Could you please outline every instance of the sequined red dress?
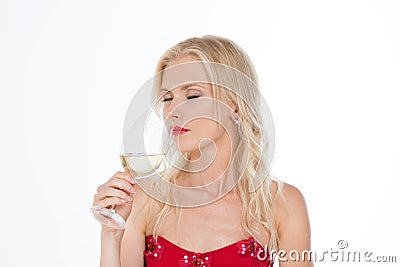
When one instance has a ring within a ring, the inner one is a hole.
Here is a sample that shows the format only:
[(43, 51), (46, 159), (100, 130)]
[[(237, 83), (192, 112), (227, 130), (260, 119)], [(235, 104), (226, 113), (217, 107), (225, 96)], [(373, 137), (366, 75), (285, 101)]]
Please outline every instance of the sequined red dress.
[(158, 243), (152, 235), (146, 237), (146, 247), (144, 251), (144, 259), (146, 267), (158, 267), (162, 266), (175, 267), (255, 267), (269, 267), (273, 266), (269, 253), (265, 251), (264, 247), (252, 237), (237, 242), (218, 249), (203, 253), (192, 252), (179, 247), (161, 236), (158, 236)]

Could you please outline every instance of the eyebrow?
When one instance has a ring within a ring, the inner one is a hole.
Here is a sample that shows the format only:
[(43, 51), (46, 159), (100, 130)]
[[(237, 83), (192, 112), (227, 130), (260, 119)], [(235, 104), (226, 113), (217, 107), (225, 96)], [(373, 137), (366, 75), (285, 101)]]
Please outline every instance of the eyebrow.
[[(207, 89), (202, 85), (200, 84), (202, 83), (188, 83), (190, 84), (186, 84), (180, 87), (181, 89), (185, 90), (190, 87), (193, 86), (198, 86), (204, 89)], [(160, 91), (167, 91), (167, 92), (171, 90), (165, 88), (161, 88)]]

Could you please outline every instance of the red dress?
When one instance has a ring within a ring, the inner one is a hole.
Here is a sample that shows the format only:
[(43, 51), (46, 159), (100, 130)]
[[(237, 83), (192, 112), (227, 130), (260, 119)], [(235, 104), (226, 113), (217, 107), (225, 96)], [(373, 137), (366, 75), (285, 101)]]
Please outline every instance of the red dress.
[(146, 267), (158, 267), (162, 266), (173, 267), (253, 267), (273, 267), (273, 262), (268, 251), (265, 253), (265, 248), (252, 237), (237, 242), (218, 249), (203, 253), (192, 252), (179, 247), (161, 236), (158, 236), (158, 243), (152, 235), (146, 236), (146, 247), (144, 251), (144, 261)]

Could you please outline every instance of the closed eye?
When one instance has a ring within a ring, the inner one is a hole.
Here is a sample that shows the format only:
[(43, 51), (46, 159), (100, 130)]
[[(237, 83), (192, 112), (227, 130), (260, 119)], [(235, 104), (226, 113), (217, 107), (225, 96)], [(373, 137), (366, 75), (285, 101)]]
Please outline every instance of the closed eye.
[(162, 102), (165, 102), (170, 101), (174, 98), (170, 97), (166, 97), (162, 99)]
[(190, 95), (192, 96), (188, 96), (187, 99), (192, 99), (200, 97), (199, 95)]

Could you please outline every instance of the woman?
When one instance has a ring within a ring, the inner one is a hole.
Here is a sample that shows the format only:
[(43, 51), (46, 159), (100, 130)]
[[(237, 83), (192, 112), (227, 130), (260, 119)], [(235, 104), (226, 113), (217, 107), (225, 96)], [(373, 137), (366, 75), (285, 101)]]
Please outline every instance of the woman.
[[(295, 258), (290, 251), (295, 250), (300, 254), (310, 250), (310, 226), (305, 201), (300, 191), (295, 187), (272, 178), (269, 173), (254, 190), (248, 190), (258, 169), (266, 168), (260, 148), (262, 136), (257, 117), (261, 116), (258, 100), (261, 96), (257, 88), (257, 76), (251, 61), (243, 50), (230, 40), (214, 36), (205, 36), (186, 40), (170, 48), (161, 58), (157, 66), (156, 84), (155, 89), (155, 99), (161, 98), (160, 109), (166, 124), (170, 127), (174, 142), (186, 160), (185, 169), (169, 173), (162, 178), (180, 187), (195, 188), (215, 182), (217, 178), (228, 179), (224, 174), (235, 156), (242, 158), (245, 153), (248, 157), (241, 178), (235, 181), (233, 188), (218, 196), (211, 193), (206, 200), (199, 198), (203, 205), (173, 205), (160, 201), (143, 191), (128, 172), (118, 172), (97, 190), (93, 205), (103, 207), (116, 205), (116, 212), (128, 221), (125, 230), (115, 230), (103, 226), (101, 234), (101, 266), (205, 266), (209, 267), (232, 266), (272, 266), (273, 262), (270, 256), (279, 251), (275, 256), (282, 266), (313, 266), (311, 259)], [(208, 71), (187, 71), (193, 65), (207, 62), (228, 67), (243, 74), (254, 86), (243, 83), (229, 71), (222, 73), (211, 70), (208, 74), (216, 74), (229, 90), (217, 83), (206, 82), (198, 77), (191, 77), (186, 80), (178, 80), (194, 73), (200, 76)], [(219, 106), (218, 120), (215, 120), (215, 100)], [(246, 144), (246, 150), (238, 149), (241, 144)], [(206, 160), (207, 166), (202, 165)]]

